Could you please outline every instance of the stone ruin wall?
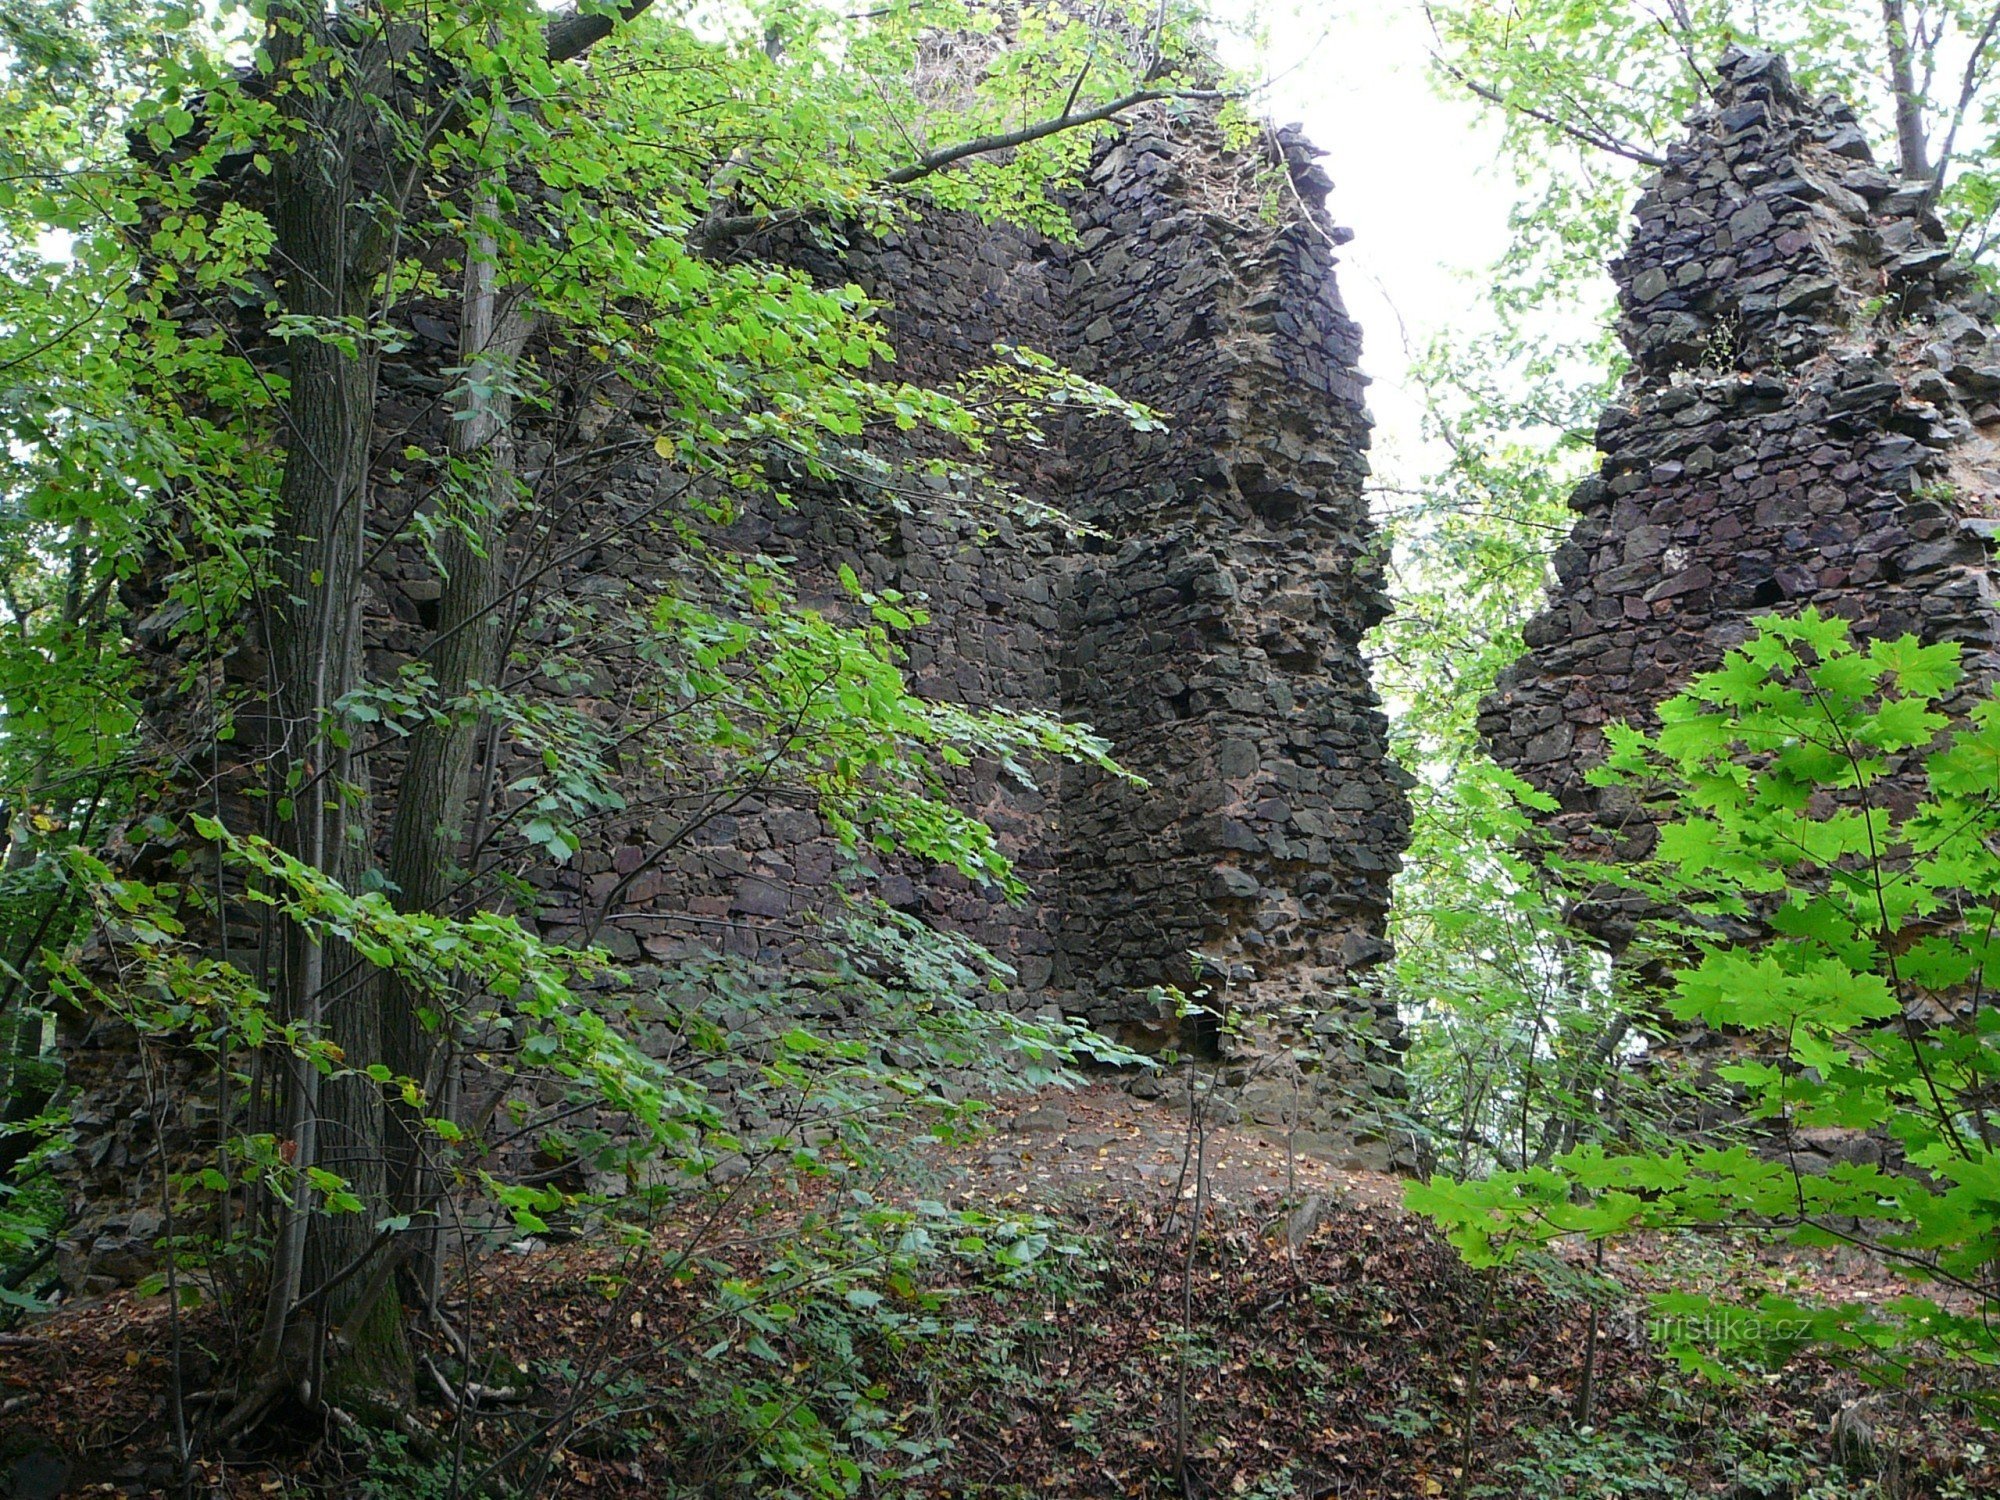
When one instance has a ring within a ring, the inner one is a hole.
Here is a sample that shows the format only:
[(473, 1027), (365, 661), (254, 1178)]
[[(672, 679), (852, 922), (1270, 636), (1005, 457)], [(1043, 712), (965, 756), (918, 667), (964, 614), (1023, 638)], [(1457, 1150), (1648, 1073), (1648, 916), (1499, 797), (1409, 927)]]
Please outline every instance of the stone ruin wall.
[[(1331, 1040), (1330, 1071), (1367, 1095), (1394, 1089), (1381, 1054), (1400, 1038), (1392, 1006), (1357, 993), (1351, 977), (1383, 959), (1387, 892), (1409, 829), (1402, 772), (1392, 765), (1359, 642), (1388, 609), (1363, 490), (1368, 433), (1357, 334), (1333, 283), (1334, 248), (1344, 239), (1323, 213), (1328, 183), (1297, 138), (1280, 138), (1291, 196), (1275, 234), (1252, 214), (1200, 212), (1216, 159), (1135, 134), (1098, 161), (1073, 280), (1072, 365), (1174, 415), (1171, 432), (1132, 457), (1105, 450), (1079, 455), (1076, 511), (1112, 534), (1115, 543), (1079, 560), (1062, 615), (1061, 662), (1064, 707), (1096, 725), (1151, 785), (1135, 790), (1086, 767), (1066, 780), (1064, 981), (1096, 1019), (1114, 1020), (1137, 988), (1164, 980), (1211, 991), (1211, 1004), (1252, 1024), (1220, 1047), (1252, 1116), (1276, 1124), (1292, 1096), (1281, 1044), (1352, 1029), (1377, 1041)], [(1337, 1097), (1323, 1096), (1305, 1124), (1322, 1130), (1346, 1112)], [(1191, 974), (1182, 957), (1192, 949), (1208, 967)]]
[[(1992, 301), (1955, 262), (1921, 191), (1877, 169), (1852, 111), (1836, 100), (1804, 101), (1778, 57), (1737, 50), (1723, 60), (1713, 101), (1641, 196), (1630, 246), (1614, 268), (1631, 371), (1596, 432), (1603, 465), (1573, 492), (1574, 530), (1556, 553), (1548, 606), (1525, 627), (1526, 650), (1481, 708), (1480, 733), (1496, 758), (1561, 803), (1546, 823), (1570, 852), (1590, 858), (1638, 859), (1651, 850), (1654, 828), (1625, 791), (1586, 786), (1610, 720), (1655, 727), (1655, 706), (1748, 637), (1753, 616), (1815, 608), (1850, 621), (1855, 636), (1959, 641), (1972, 684), (1999, 676), (1991, 546), (2000, 518), (2000, 361)], [(1634, 931), (1630, 897), (1579, 903), (1577, 921), (1618, 950)], [(1695, 1032), (1669, 1045), (1692, 1054), (1725, 1045), (1725, 1039)]]
[[(903, 375), (946, 381), (1008, 342), (1039, 350), (1167, 414), (1167, 430), (1146, 434), (1074, 418), (997, 460), (1014, 487), (1101, 530), (1089, 537), (1002, 519), (989, 535), (927, 507), (805, 489), (793, 508), (758, 507), (729, 530), (727, 545), (796, 558), (804, 596), (837, 611), (843, 562), (869, 585), (920, 597), (931, 619), (905, 640), (915, 689), (954, 701), (1038, 709), (1093, 723), (1147, 786), (1126, 786), (1092, 771), (1038, 767), (1033, 788), (997, 765), (977, 764), (958, 780), (959, 799), (994, 825), (1032, 892), (1018, 908), (955, 875), (893, 862), (876, 869), (874, 887), (890, 904), (979, 939), (1016, 967), (1007, 1003), (1029, 1013), (1056, 1006), (1147, 1048), (1190, 1041), (1150, 998), (1159, 983), (1207, 990), (1247, 1025), (1215, 1044), (1246, 1111), (1267, 1123), (1295, 1123), (1360, 1162), (1389, 1160), (1367, 1100), (1392, 1090), (1400, 1032), (1392, 1008), (1350, 981), (1387, 955), (1382, 928), (1409, 814), (1358, 643), (1386, 606), (1362, 489), (1368, 431), (1355, 330), (1336, 291), (1327, 181), (1294, 133), (1232, 151), (1212, 119), (1136, 121), (1100, 148), (1073, 204), (1075, 245), (932, 210), (880, 240), (762, 246), (829, 281), (854, 282), (882, 298)], [(596, 938), (629, 962), (670, 962), (706, 948), (780, 964), (798, 945), (798, 918), (827, 905), (841, 855), (811, 806), (773, 798), (734, 806), (665, 859), (658, 849), (689, 810), (658, 785), (634, 783), (629, 815), (608, 820), (567, 866), (533, 872), (532, 925), (562, 941), (610, 911)], [(63, 1261), (71, 1284), (102, 1285), (147, 1269), (159, 1216), (146, 1202), (159, 1148), (131, 1040), (97, 1017), (65, 1027), (77, 1139), (62, 1168), (73, 1210)], [(661, 517), (681, 478), (653, 455), (644, 421), (617, 411), (591, 420), (590, 440), (630, 450), (584, 493), (550, 492), (576, 516), (617, 522), (601, 544), (572, 547), (547, 584), (551, 612), (616, 612), (686, 573)], [(416, 505), (415, 482), (394, 475), (405, 442), (442, 431), (437, 399), (456, 330), (418, 310), (411, 349), (384, 366), (373, 506), (387, 518)], [(427, 641), (438, 585), (420, 554), (390, 548), (376, 565), (367, 601), (369, 675), (390, 679)], [(594, 660), (569, 702), (617, 723), (619, 661)], [(186, 1117), (166, 1121), (169, 1158), (213, 1124), (212, 1107), (191, 1099)], [(522, 476), (538, 483), (562, 452), (540, 436), (523, 442)], [(1269, 191), (1282, 193), (1274, 223), (1260, 211)], [(256, 933), (232, 932), (239, 957)]]
[[(941, 382), (990, 359), (996, 342), (1029, 346), (1167, 415), (1165, 432), (1070, 417), (1043, 448), (1013, 447), (998, 464), (1015, 489), (1092, 527), (1081, 536), (1004, 520), (993, 535), (842, 494), (751, 517), (738, 532), (743, 544), (800, 557), (809, 580), (847, 563), (869, 584), (922, 599), (932, 618), (907, 641), (913, 686), (949, 700), (1054, 711), (1095, 726), (1142, 788), (1089, 768), (1038, 768), (1033, 788), (991, 765), (976, 766), (959, 792), (1001, 835), (1033, 894), (1017, 909), (951, 873), (885, 868), (876, 890), (891, 902), (978, 938), (1016, 967), (1015, 1005), (1076, 1014), (1142, 1048), (1209, 1043), (1164, 1014), (1153, 989), (1174, 984), (1247, 1022), (1216, 1045), (1253, 1116), (1304, 1125), (1372, 1160), (1386, 1154), (1364, 1101), (1397, 1086), (1390, 1064), (1401, 1040), (1393, 1008), (1352, 981), (1381, 960), (1390, 881), (1407, 838), (1408, 812), (1359, 643), (1387, 607), (1363, 492), (1368, 434), (1357, 335), (1333, 283), (1334, 247), (1347, 237), (1324, 213), (1328, 182), (1295, 134), (1265, 145), (1229, 150), (1212, 119), (1154, 116), (1100, 149), (1073, 201), (1074, 245), (933, 211), (882, 242), (786, 253), (827, 280), (851, 280), (889, 302), (888, 324), (906, 374)], [(816, 900), (833, 846), (794, 811), (778, 829), (760, 812), (714, 830), (704, 859), (734, 884), (680, 871), (688, 907), (733, 925), (727, 939), (750, 951), (756, 922), (781, 922)], [(1298, 1046), (1313, 1055), (1302, 1092), (1287, 1060)], [(1267, 193), (1282, 193), (1276, 224), (1262, 217)]]

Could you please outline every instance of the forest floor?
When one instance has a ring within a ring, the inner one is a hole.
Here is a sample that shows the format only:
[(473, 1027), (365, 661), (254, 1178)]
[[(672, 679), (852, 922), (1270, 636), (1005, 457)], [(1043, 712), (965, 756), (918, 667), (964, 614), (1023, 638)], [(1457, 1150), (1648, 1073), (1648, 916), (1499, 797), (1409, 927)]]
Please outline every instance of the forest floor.
[[(717, 1318), (713, 1275), (767, 1273), (797, 1224), (828, 1209), (814, 1191), (738, 1195), (732, 1217), (676, 1251), (526, 1242), (488, 1262), (453, 1312), (485, 1389), (454, 1415), (467, 1364), (440, 1347), (400, 1435), (360, 1443), (342, 1430), (266, 1430), (261, 1449), (193, 1460), (189, 1495), (331, 1494), (445, 1500), (510, 1449), (512, 1493), (598, 1497), (739, 1496), (818, 1493), (924, 1497), (1258, 1496), (1273, 1500), (1380, 1497), (1730, 1496), (1734, 1500), (2000, 1496), (2000, 1453), (1943, 1385), (1918, 1372), (1899, 1397), (1870, 1397), (1859, 1375), (1814, 1358), (1726, 1389), (1679, 1375), (1653, 1352), (1638, 1311), (1643, 1292), (1690, 1277), (1735, 1289), (1799, 1283), (1844, 1295), (1890, 1296), (1902, 1285), (1851, 1259), (1799, 1255), (1757, 1261), (1672, 1242), (1628, 1243), (1595, 1281), (1582, 1246), (1531, 1269), (1476, 1274), (1401, 1205), (1400, 1180), (1319, 1160), (1250, 1125), (1210, 1125), (1197, 1145), (1184, 1114), (1106, 1086), (1009, 1102), (1000, 1128), (957, 1146), (938, 1145), (896, 1182), (875, 1182), (866, 1202), (915, 1201), (1041, 1216), (1054, 1249), (1011, 1284), (937, 1269), (915, 1284), (885, 1278), (770, 1321)], [(210, 1369), (203, 1350), (227, 1335), (207, 1309), (174, 1318), (165, 1298), (119, 1296), (0, 1339), (0, 1497), (171, 1494), (175, 1337), (187, 1391)], [(1593, 1369), (1589, 1421), (1577, 1420), (1585, 1363)]]

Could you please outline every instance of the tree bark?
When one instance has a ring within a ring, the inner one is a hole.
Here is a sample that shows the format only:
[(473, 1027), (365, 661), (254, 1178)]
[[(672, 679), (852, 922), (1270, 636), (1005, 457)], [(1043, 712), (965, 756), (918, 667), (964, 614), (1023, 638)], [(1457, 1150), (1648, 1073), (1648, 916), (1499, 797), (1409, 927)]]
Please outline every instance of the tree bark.
[[(377, 112), (396, 94), (389, 40), (361, 37), (313, 0), (272, 0), (264, 45), (286, 119), (302, 129), (275, 168), (272, 220), (285, 309), (316, 324), (292, 342), (286, 456), (274, 522), (271, 576), (258, 601), (268, 650), (270, 837), (285, 853), (355, 889), (369, 859), (362, 770), (337, 735), (334, 705), (361, 683), (361, 578), (378, 359), (363, 323), (404, 202), (417, 188), (421, 162), (410, 161), (390, 202), (360, 176), (373, 147), (386, 180), (398, 177)], [(275, 975), (275, 1008), (338, 1048), (343, 1067), (331, 1076), (290, 1058), (283, 1115), (297, 1185), (281, 1212), (256, 1360), (261, 1386), (224, 1420), (225, 1429), (247, 1422), (304, 1358), (312, 1398), (388, 1404), (409, 1384), (411, 1364), (400, 1307), (380, 1274), (356, 1273), (383, 1252), (374, 1224), (391, 1208), (392, 1119), (380, 1089), (362, 1070), (377, 1060), (408, 1076), (426, 1077), (434, 1049), (402, 989), (378, 984), (347, 946), (318, 942), (298, 923), (285, 923)], [(421, 737), (392, 830), (405, 910), (429, 909), (443, 897), (473, 738), (470, 724)], [(496, 546), (447, 535), (444, 560), (452, 576), (432, 661), (443, 692), (490, 672)], [(468, 257), (467, 276), (485, 275), (483, 291), (466, 299), (471, 343), (490, 368), (517, 355), (527, 329), (503, 309), (492, 284), (489, 254)], [(454, 434), (453, 457), (478, 456), (488, 467), (490, 497), (512, 494), (512, 466), (505, 439), (510, 414), (502, 397)], [(610, 15), (568, 13), (554, 18), (544, 35), (552, 61), (575, 57), (615, 29)], [(305, 1171), (316, 1166), (341, 1175), (365, 1209), (341, 1216), (319, 1212)], [(424, 1196), (411, 1122), (395, 1121), (395, 1144), (409, 1168), (398, 1188)], [(636, 17), (652, 0), (628, 0), (617, 20)], [(327, 1351), (325, 1338), (337, 1329), (346, 1347)], [(344, 324), (353, 342), (328, 336)]]
[(1929, 182), (1932, 173), (1928, 160), (1928, 147), (1922, 114), (1922, 98), (1915, 81), (1915, 68), (1904, 0), (1881, 0), (1889, 65), (1889, 82), (1894, 100), (1900, 171), (1904, 180)]
[[(294, 148), (277, 159), (271, 216), (285, 308), (314, 323), (291, 341), (285, 463), (280, 482), (268, 578), (258, 603), (267, 642), (271, 840), (302, 864), (352, 885), (365, 865), (362, 769), (338, 732), (336, 704), (361, 682), (360, 584), (377, 370), (375, 347), (363, 327), (377, 269), (361, 258), (378, 218), (356, 168), (375, 132), (370, 101), (388, 92), (387, 49), (371, 41), (342, 46), (317, 3), (273, 4), (266, 46), (291, 119), (304, 127)], [(322, 941), (299, 922), (284, 923), (273, 999), (281, 1015), (338, 1048), (342, 1066), (327, 1076), (303, 1060), (288, 1057), (287, 1148), (299, 1177), (281, 1220), (257, 1356), (267, 1371), (296, 1363), (303, 1351), (325, 1378), (309, 1380), (310, 1395), (392, 1393), (410, 1378), (400, 1319), (386, 1301), (374, 1319), (349, 1327), (362, 1280), (348, 1273), (370, 1250), (385, 1196), (383, 1104), (379, 1087), (360, 1070), (382, 1056), (379, 1020), (367, 968), (344, 945)], [(326, 1214), (304, 1174), (314, 1166), (339, 1175), (364, 1206), (360, 1213)], [(327, 1362), (324, 1335), (343, 1328), (350, 1345)], [(312, 1297), (304, 1338), (290, 1337), (302, 1297)], [(318, 59), (339, 57), (338, 73)]]
[(653, 0), (625, 0), (615, 16), (605, 11), (582, 12), (571, 10), (555, 16), (545, 28), (544, 39), (548, 57), (554, 63), (575, 58), (612, 34), (618, 25), (632, 20), (651, 7)]
[[(425, 654), (442, 716), (426, 718), (413, 733), (391, 826), (387, 866), (399, 909), (409, 912), (440, 912), (454, 887), (480, 717), (462, 704), (473, 686), (498, 680), (504, 548), (516, 482), (512, 429), (514, 379), (533, 324), (516, 293), (498, 284), (492, 223), (499, 210), (490, 191), (474, 207), (475, 232), (467, 237), (458, 364), (464, 373), (448, 434), (448, 460), (463, 478), (453, 483), (453, 514), (437, 545), (442, 580), (437, 633)], [(409, 987), (393, 981), (383, 986), (383, 1030), (391, 1073), (419, 1081), (434, 1112), (448, 1092), (454, 1040), (448, 1026), (426, 1027)], [(392, 1105), (390, 1157), (395, 1175), (398, 1211), (415, 1218), (427, 1246), (418, 1256), (417, 1274), (430, 1277), (438, 1264), (437, 1190), (416, 1112)]]

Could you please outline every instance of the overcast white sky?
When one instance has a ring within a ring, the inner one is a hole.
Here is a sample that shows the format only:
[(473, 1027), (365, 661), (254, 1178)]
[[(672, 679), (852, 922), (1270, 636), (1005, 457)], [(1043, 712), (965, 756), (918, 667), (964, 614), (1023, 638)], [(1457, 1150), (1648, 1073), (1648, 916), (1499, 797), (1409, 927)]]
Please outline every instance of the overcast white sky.
[(1324, 165), (1335, 184), (1329, 205), (1337, 221), (1355, 231), (1338, 272), (1344, 298), (1364, 333), (1364, 369), (1374, 380), (1369, 402), (1377, 421), (1376, 474), (1385, 481), (1413, 479), (1419, 409), (1405, 384), (1406, 352), (1421, 351), (1436, 333), (1483, 320), (1484, 273), (1505, 246), (1512, 177), (1497, 155), (1498, 131), (1467, 102), (1441, 97), (1429, 78), (1426, 47), (1430, 35), (1418, 0), (1217, 0), (1218, 11), (1236, 3), (1260, 11), (1270, 40), (1260, 71), (1276, 75), (1266, 110), (1279, 123), (1299, 122), (1325, 155)]

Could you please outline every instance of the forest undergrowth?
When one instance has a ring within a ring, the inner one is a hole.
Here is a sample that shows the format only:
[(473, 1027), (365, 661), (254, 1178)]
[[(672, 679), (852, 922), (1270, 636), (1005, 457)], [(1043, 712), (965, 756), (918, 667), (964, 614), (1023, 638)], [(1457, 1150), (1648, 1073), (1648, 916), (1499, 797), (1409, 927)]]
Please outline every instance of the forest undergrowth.
[[(1733, 1256), (1723, 1244), (1650, 1236), (1597, 1273), (1579, 1245), (1526, 1268), (1470, 1269), (1427, 1223), (1400, 1210), (1397, 1179), (1294, 1155), (1280, 1132), (1202, 1121), (1102, 1085), (1030, 1098), (993, 1131), (959, 1146), (934, 1145), (881, 1177), (760, 1188), (735, 1200), (692, 1268), (669, 1237), (638, 1251), (587, 1239), (527, 1239), (485, 1265), (422, 1351), (421, 1398), (399, 1434), (270, 1426), (198, 1466), (196, 1494), (408, 1497), (517, 1493), (619, 1497), (856, 1494), (912, 1496), (1494, 1496), (1973, 1497), (2000, 1493), (2000, 1457), (1941, 1377), (1914, 1364), (1893, 1396), (1820, 1355), (1730, 1387), (1683, 1375), (1655, 1353), (1640, 1301), (1652, 1289), (1699, 1284), (1747, 1302), (1763, 1287), (1860, 1298), (1893, 1294), (1892, 1277), (1829, 1251)], [(0, 1344), (1, 1435), (14, 1494), (166, 1494), (176, 1337), (185, 1399), (199, 1399), (213, 1315), (124, 1294), (61, 1314)], [(768, 1323), (721, 1310), (714, 1285), (749, 1284), (841, 1223), (841, 1200), (880, 1207), (926, 1197), (1038, 1214), (1047, 1240), (1001, 1281), (943, 1261), (917, 1277), (797, 1299), (796, 1316)]]

